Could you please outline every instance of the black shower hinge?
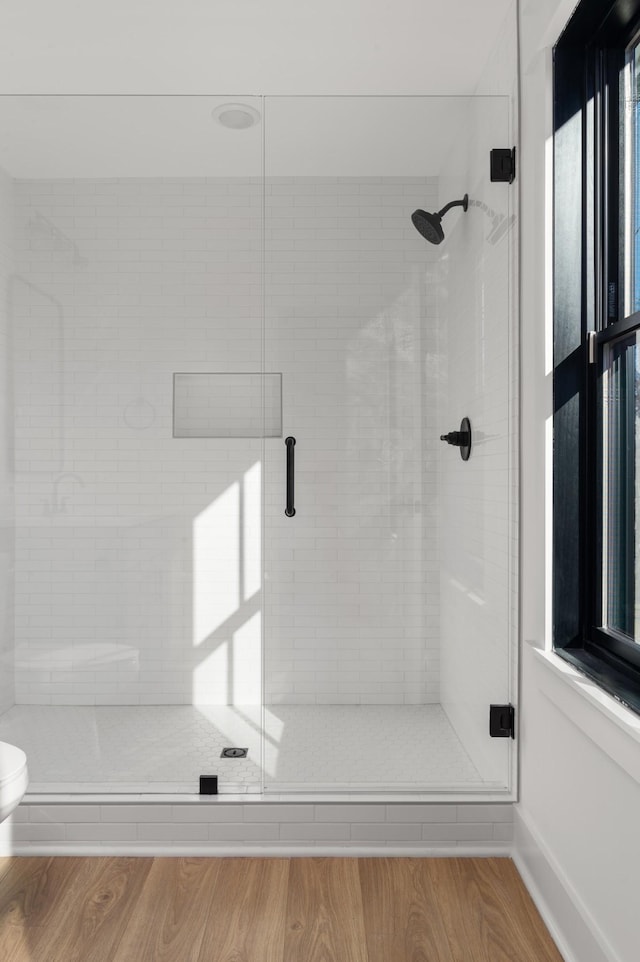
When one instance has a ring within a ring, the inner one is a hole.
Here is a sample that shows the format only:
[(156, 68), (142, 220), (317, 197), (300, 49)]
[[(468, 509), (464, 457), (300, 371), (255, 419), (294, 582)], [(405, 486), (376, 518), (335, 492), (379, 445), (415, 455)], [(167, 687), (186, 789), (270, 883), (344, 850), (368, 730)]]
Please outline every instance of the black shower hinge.
[(515, 709), (513, 705), (509, 704), (505, 705), (490, 705), (490, 737), (508, 737), (515, 738)]
[(500, 182), (513, 183), (516, 175), (516, 147), (510, 148), (498, 148), (490, 150), (490, 180), (493, 182)]

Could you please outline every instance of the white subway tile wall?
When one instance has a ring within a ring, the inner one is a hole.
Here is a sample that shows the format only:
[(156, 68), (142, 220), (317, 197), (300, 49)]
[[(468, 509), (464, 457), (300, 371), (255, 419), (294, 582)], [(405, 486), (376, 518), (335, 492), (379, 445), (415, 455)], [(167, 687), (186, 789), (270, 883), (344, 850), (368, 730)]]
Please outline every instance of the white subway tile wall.
[(14, 584), (14, 517), (13, 414), (10, 321), (9, 315), (14, 282), (13, 243), (13, 180), (0, 168), (0, 350), (2, 358), (0, 365), (0, 715), (14, 704), (14, 610), (13, 606)]
[(334, 804), (245, 802), (198, 802), (179, 804), (147, 804), (142, 798), (134, 805), (125, 803), (93, 804), (66, 802), (21, 805), (0, 828), (0, 854), (119, 852), (133, 853), (250, 854), (253, 850), (268, 854), (301, 854), (305, 851), (356, 849), (369, 854), (454, 854), (509, 854), (512, 832), (512, 804)]
[[(16, 409), (17, 580), (16, 585), (17, 702), (25, 704), (251, 704), (260, 701), (260, 635), (263, 616), (266, 628), (265, 701), (275, 703), (419, 704), (438, 701), (439, 645), (437, 458), (439, 358), (434, 283), (437, 255), (417, 234), (408, 220), (413, 209), (435, 205), (438, 185), (433, 178), (273, 180), (266, 185), (266, 337), (262, 346), (262, 187), (258, 179), (16, 181), (19, 276), (13, 307)], [(266, 585), (261, 585), (261, 440), (172, 438), (173, 373), (256, 373), (262, 369), (283, 373), (283, 433), (296, 435), (296, 519), (284, 517), (285, 448), (281, 439), (266, 439)]]
[(435, 205), (438, 185), (434, 178), (293, 178), (268, 181), (266, 223), (266, 369), (283, 371), (283, 434), (296, 437), (295, 519), (284, 516), (284, 444), (266, 441), (265, 593), (266, 657), (266, 704), (421, 704), (438, 701), (439, 645), (438, 511), (436, 462), (439, 452), (436, 408), (438, 371), (435, 275), (438, 254), (416, 233), (409, 218), (415, 208)]

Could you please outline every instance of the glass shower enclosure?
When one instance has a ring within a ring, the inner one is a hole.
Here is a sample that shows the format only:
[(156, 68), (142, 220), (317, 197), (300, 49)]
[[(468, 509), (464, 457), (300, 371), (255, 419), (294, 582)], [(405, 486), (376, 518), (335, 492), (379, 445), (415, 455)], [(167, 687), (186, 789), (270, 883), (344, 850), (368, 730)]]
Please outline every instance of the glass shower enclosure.
[[(3, 382), (4, 629), (0, 737), (27, 751), (33, 792), (198, 794), (200, 776), (216, 776), (220, 793), (503, 799), (515, 791), (515, 741), (489, 735), (489, 707), (515, 702), (516, 519), (515, 296), (516, 213), (512, 188), (489, 179), (489, 149), (513, 141), (510, 100), (502, 97), (0, 97), (0, 328), (6, 349)], [(442, 215), (443, 242), (431, 245), (411, 224), (415, 209), (435, 212), (467, 194), (469, 204)], [(467, 461), (440, 436), (459, 429), (463, 417), (471, 423), (471, 454)]]

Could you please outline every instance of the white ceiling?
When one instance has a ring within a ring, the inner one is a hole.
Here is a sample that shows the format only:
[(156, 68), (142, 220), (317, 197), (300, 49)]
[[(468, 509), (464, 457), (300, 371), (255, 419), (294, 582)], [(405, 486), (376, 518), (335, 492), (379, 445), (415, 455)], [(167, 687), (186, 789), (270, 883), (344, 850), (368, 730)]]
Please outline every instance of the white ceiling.
[(260, 0), (2, 0), (0, 7), (0, 93), (164, 93), (345, 94), (471, 94), (512, 0)]

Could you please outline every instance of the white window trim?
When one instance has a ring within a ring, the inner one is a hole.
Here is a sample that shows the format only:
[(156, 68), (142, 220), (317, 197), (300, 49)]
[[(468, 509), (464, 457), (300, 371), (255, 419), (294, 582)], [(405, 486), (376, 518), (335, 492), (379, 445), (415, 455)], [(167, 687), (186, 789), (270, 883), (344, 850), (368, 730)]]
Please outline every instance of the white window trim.
[(595, 682), (579, 672), (553, 652), (534, 647), (533, 653), (538, 665), (545, 669), (545, 682), (541, 691), (558, 709), (640, 785), (640, 717), (598, 686)]

